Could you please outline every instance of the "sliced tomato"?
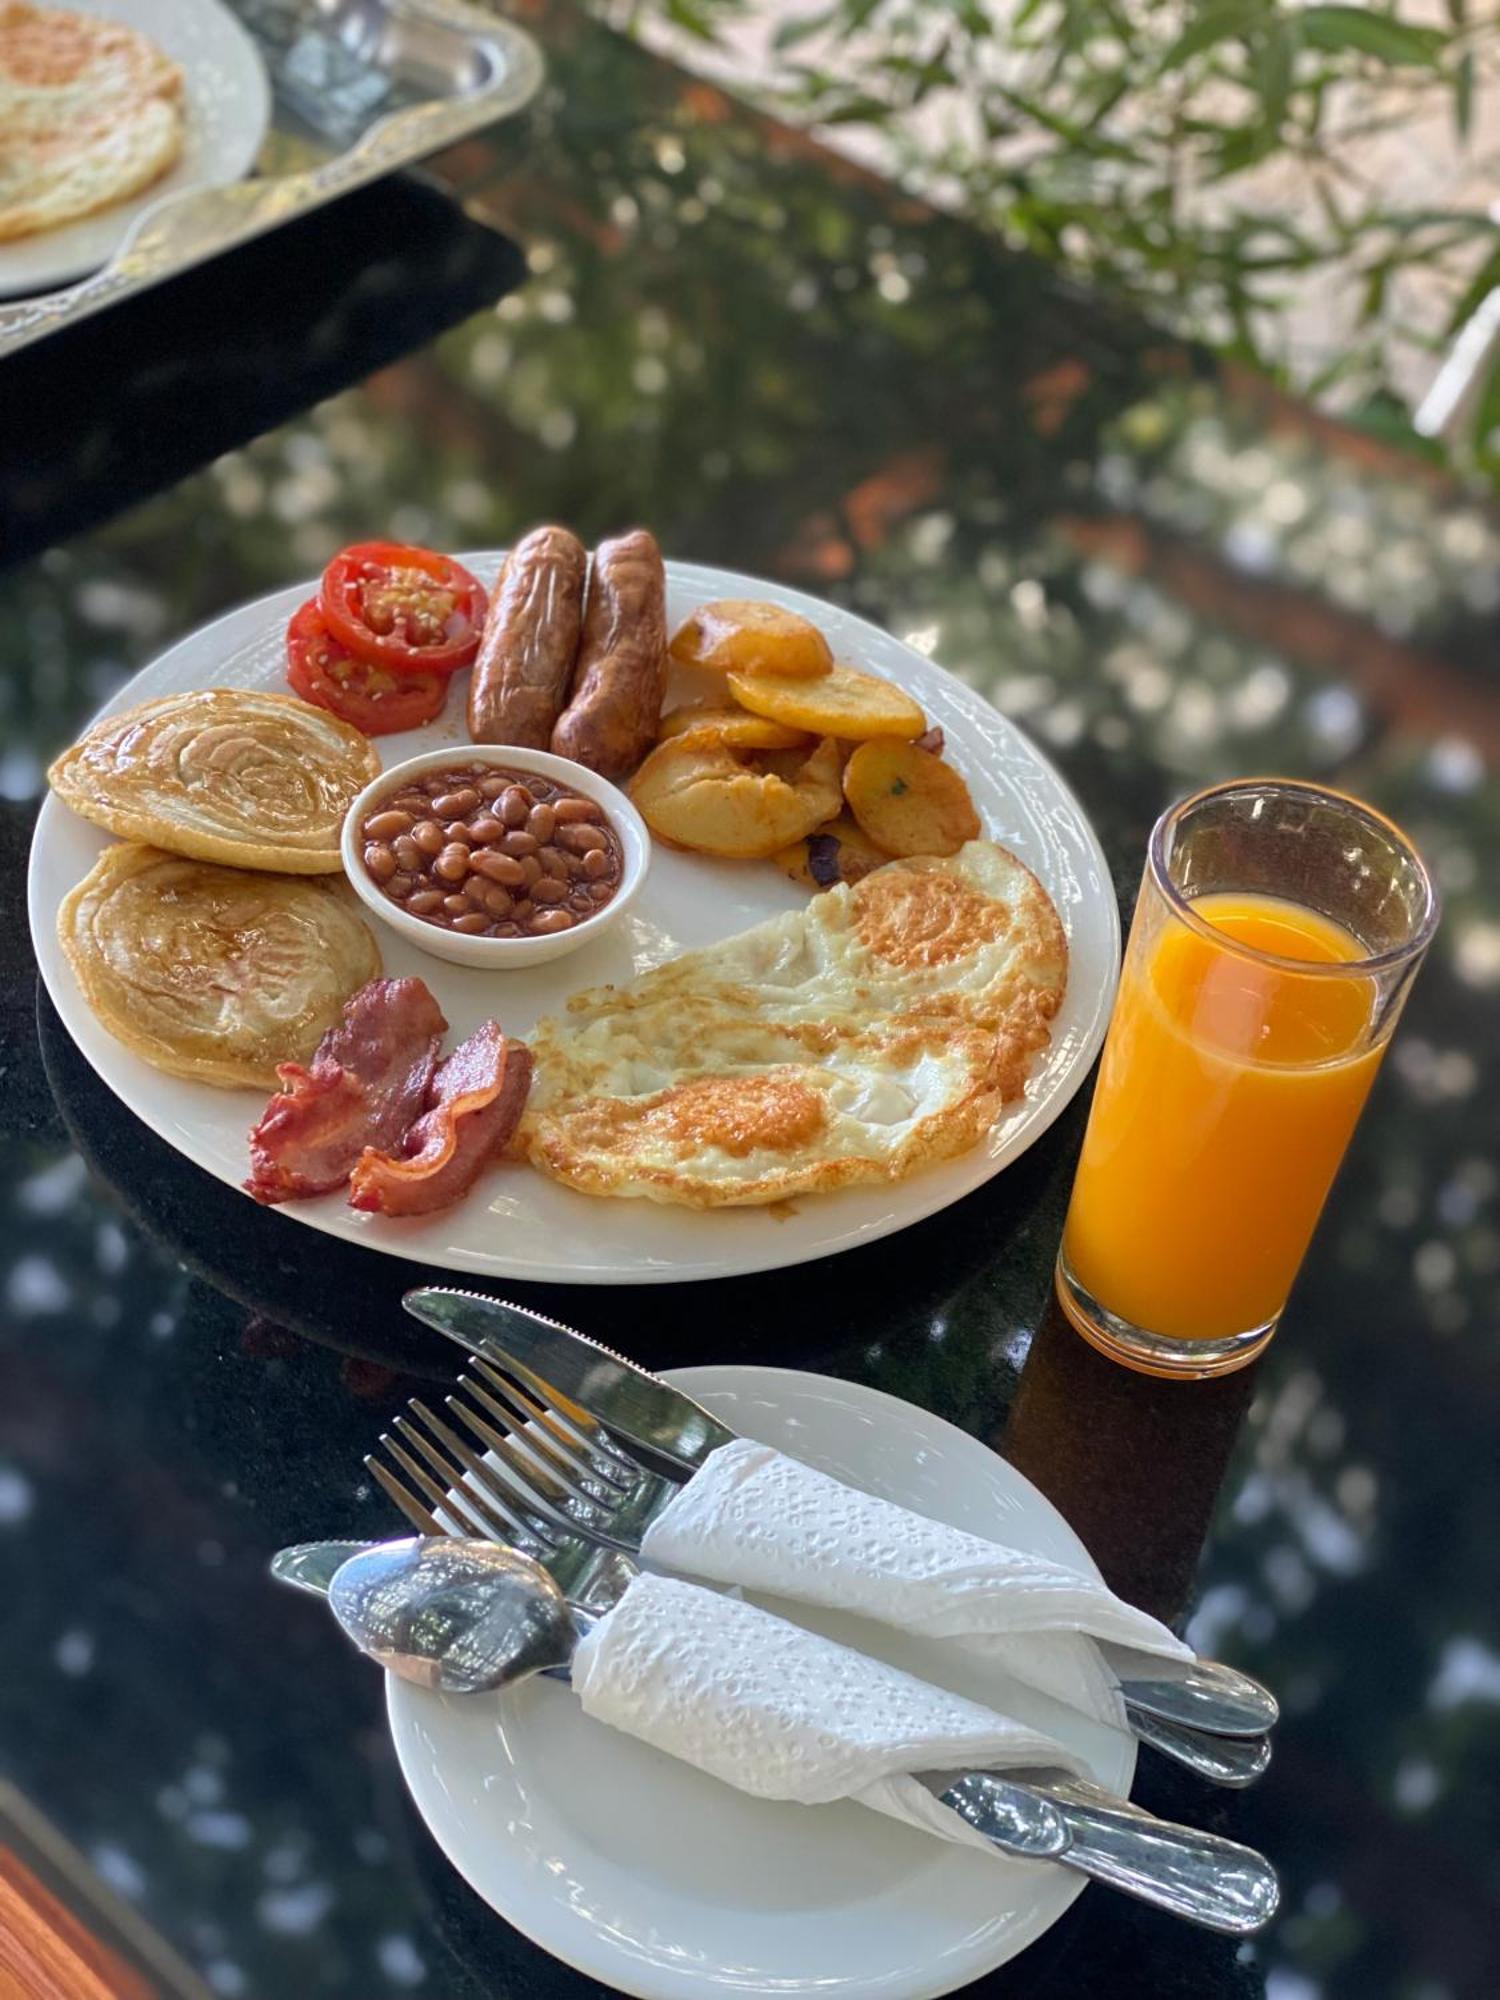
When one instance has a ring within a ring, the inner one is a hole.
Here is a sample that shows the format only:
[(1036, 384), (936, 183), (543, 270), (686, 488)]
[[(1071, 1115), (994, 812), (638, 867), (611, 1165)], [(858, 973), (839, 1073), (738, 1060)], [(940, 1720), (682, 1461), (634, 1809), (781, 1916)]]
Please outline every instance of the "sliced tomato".
[(486, 593), (476, 578), (449, 557), (423, 548), (378, 541), (351, 545), (335, 557), (324, 572), (318, 597), (331, 633), (350, 655), (400, 673), (450, 673), (471, 663), (477, 651), (487, 610)]
[(300, 697), (341, 717), (369, 736), (408, 730), (435, 719), (443, 707), (449, 684), (447, 674), (394, 674), (389, 668), (353, 658), (329, 632), (319, 601), (313, 598), (302, 605), (289, 623), (287, 638), (289, 684)]

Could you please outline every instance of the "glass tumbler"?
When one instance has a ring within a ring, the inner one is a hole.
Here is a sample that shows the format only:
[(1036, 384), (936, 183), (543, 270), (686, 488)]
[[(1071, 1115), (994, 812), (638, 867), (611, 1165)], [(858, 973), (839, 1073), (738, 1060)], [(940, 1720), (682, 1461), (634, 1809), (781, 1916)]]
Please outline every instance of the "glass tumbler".
[(1202, 1378), (1244, 1366), (1271, 1338), (1438, 916), (1436, 893), (1420, 858), (1397, 826), (1361, 802), (1315, 784), (1272, 778), (1233, 781), (1201, 792), (1168, 811), (1155, 825), (1056, 1269), (1058, 1300), (1077, 1330), (1113, 1359), (1157, 1376)]

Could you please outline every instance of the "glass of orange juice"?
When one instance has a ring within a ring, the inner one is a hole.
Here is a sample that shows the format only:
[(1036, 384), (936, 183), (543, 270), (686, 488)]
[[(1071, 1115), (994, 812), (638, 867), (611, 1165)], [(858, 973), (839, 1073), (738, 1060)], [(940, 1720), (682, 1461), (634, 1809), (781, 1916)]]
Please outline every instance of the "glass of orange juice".
[(1311, 783), (1258, 778), (1217, 785), (1174, 807), (1155, 825), (1057, 1265), (1058, 1300), (1077, 1330), (1112, 1358), (1157, 1376), (1202, 1378), (1244, 1366), (1272, 1336), (1332, 1182), (1437, 921), (1437, 895), (1419, 856), (1395, 825), (1359, 801)]

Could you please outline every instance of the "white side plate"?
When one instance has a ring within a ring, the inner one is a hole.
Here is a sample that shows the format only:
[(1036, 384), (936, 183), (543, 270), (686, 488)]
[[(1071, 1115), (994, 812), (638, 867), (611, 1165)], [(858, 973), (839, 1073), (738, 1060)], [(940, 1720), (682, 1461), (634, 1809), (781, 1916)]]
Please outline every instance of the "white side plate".
[[(823, 1994), (830, 2000), (927, 2000), (980, 1978), (1036, 1940), (1078, 1897), (1084, 1878), (1061, 1867), (963, 1851), (850, 1804), (809, 1808), (753, 1799), (583, 1716), (569, 1689), (534, 1680), (498, 1698), (444, 1698), (389, 1677), (388, 1714), (398, 1761), (418, 1809), (448, 1860), (505, 1921), (584, 1974), (644, 2000), (694, 2000), (714, 1989), (745, 1995)], [(671, 1371), (669, 1378), (739, 1430), (863, 1488), (955, 1525), (1097, 1574), (1079, 1538), (1036, 1487), (976, 1439), (926, 1412), (872, 1389), (794, 1370), (724, 1365)], [(799, 1621), (1006, 1710), (1080, 1750), (1103, 1785), (1128, 1796), (1135, 1765), (1135, 1742), (986, 1671), (956, 1674), (920, 1643), (827, 1613), (772, 1603)]]
[[(973, 1152), (895, 1185), (799, 1199), (787, 1210), (729, 1209), (702, 1213), (646, 1201), (589, 1199), (517, 1166), (487, 1172), (464, 1202), (431, 1218), (393, 1219), (357, 1213), (338, 1195), (284, 1206), (288, 1220), (439, 1268), (501, 1278), (588, 1283), (654, 1283), (724, 1276), (794, 1265), (885, 1236), (947, 1206), (990, 1179), (1044, 1133), (1080, 1086), (1105, 1033), (1119, 968), (1119, 918), (1105, 859), (1081, 807), (1046, 758), (981, 696), (901, 641), (848, 612), (781, 586), (721, 570), (673, 562), (668, 565), (669, 612), (674, 625), (698, 604), (718, 598), (766, 597), (810, 617), (826, 631), (838, 655), (907, 687), (946, 734), (948, 755), (968, 780), (987, 833), (1018, 853), (1048, 888), (1068, 933), (1070, 964), (1067, 995), (1026, 1093)], [(426, 979), (458, 1037), (493, 1013), (508, 1032), (522, 1037), (578, 989), (630, 978), (689, 947), (717, 941), (806, 899), (772, 864), (719, 862), (658, 847), (639, 903), (619, 926), (567, 958), (529, 970), (479, 972), (445, 963), (379, 927), (386, 973)], [(85, 1004), (55, 938), (57, 908), (108, 843), (106, 835), (49, 798), (41, 808), (28, 881), (31, 923), (42, 978), (71, 1035), (102, 1078), (149, 1127), (219, 1179), (238, 1186), (248, 1170), (246, 1135), (264, 1100), (172, 1078), (143, 1063), (105, 1033)], [(310, 582), (245, 607), (184, 639), (134, 678), (103, 713), (172, 692), (226, 684), (284, 690), (284, 626), (314, 587)], [(378, 739), (385, 763), (464, 741), (465, 677), (460, 676), (443, 717), (427, 728)], [(466, 558), (487, 583), (500, 559), (492, 553)]]

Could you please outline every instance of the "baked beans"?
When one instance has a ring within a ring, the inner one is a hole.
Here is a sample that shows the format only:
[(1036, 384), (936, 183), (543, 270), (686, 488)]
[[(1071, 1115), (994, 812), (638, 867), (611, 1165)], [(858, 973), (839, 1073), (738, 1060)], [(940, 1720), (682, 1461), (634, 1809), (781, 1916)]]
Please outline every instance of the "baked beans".
[(623, 876), (623, 852), (617, 833), (599, 804), (543, 777), (473, 763), (432, 770), (404, 781), (371, 808), (360, 829), (364, 868), (381, 892), (416, 918), (463, 934), (511, 937), (548, 935), (571, 929), (597, 914), (615, 896)]

